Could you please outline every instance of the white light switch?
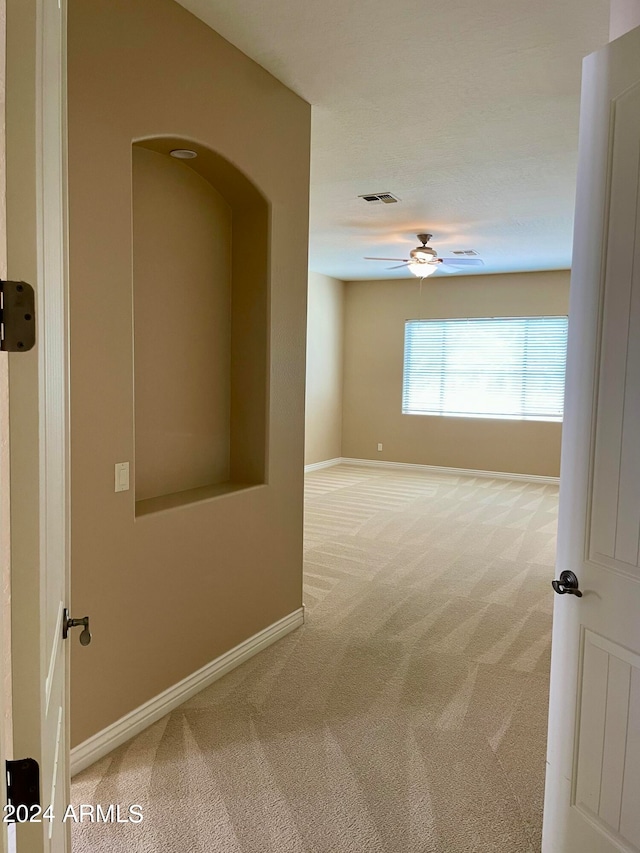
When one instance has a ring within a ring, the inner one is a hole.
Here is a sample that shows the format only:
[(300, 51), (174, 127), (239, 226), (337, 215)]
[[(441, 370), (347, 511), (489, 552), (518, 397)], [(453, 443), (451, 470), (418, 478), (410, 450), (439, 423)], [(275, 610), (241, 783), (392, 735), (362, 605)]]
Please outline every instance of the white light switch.
[(115, 468), (115, 490), (116, 492), (129, 490), (129, 462), (124, 462), (122, 463), (116, 463)]
[(383, 447), (382, 443), (378, 443), (377, 445), (377, 449), (379, 452), (382, 451)]

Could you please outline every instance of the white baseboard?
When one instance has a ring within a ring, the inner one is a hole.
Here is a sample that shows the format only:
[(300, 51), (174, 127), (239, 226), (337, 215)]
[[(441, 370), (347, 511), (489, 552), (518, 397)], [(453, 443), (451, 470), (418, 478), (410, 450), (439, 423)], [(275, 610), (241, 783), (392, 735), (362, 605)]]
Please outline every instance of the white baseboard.
[(427, 473), (435, 473), (459, 476), (468, 476), (521, 481), (543, 484), (559, 485), (560, 477), (549, 477), (527, 474), (499, 472), (427, 465), (386, 461), (342, 457), (339, 461), (342, 464), (391, 469), (415, 470)]
[(126, 715), (71, 750), (70, 767), (72, 776), (82, 771), (110, 752), (154, 723), (199, 692), (259, 652), (302, 625), (304, 621), (304, 606), (256, 634)]
[(303, 466), (305, 473), (330, 467), (340, 464), (344, 460), (340, 457), (335, 458), (318, 462)]

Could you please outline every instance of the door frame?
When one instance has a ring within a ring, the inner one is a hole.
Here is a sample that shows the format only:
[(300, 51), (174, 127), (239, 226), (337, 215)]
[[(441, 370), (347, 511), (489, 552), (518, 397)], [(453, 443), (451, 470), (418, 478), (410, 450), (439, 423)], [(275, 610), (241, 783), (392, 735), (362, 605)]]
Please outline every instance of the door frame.
[[(11, 753), (12, 728), (11, 697), (10, 541), (9, 462), (8, 354), (3, 352), (0, 356), (0, 591), (0, 703), (0, 768), (4, 768), (4, 762)], [(6, 234), (6, 143), (5, 132), (6, 58), (6, 0), (0, 0), (0, 206), (0, 278), (7, 279)], [(0, 853), (8, 853), (10, 846), (8, 826), (3, 821), (0, 827)], [(6, 802), (6, 773), (0, 773), (0, 800), (4, 806)]]
[[(6, 353), (0, 353), (0, 591), (0, 768), (4, 768), (4, 762), (11, 753), (12, 725), (11, 702), (11, 641), (10, 618), (10, 558), (9, 535), (10, 528), (9, 511), (9, 490), (7, 486), (9, 475), (9, 456), (8, 433), (9, 424), (8, 405), (8, 357)], [(0, 164), (0, 234), (4, 234), (4, 182), (3, 169)], [(9, 847), (8, 827), (3, 821), (0, 825), (0, 853), (8, 853)], [(0, 800), (3, 805), (7, 802), (6, 793), (6, 773), (0, 773)], [(0, 243), (0, 278), (6, 279), (6, 257), (2, 257), (4, 248)], [(0, 153), (4, 155), (4, 127), (0, 131)], [(4, 40), (0, 33), (0, 40), (4, 48)], [(4, 158), (0, 155), (0, 161), (3, 165)], [(4, 95), (4, 80), (1, 87)]]
[[(7, 17), (6, 60), (7, 278), (29, 281), (36, 291), (37, 344), (31, 352), (9, 355), (11, 503), (12, 654), (13, 758), (33, 757), (43, 766), (42, 698), (48, 678), (49, 643), (61, 643), (61, 625), (40, 624), (45, 612), (47, 579), (54, 564), (65, 566), (64, 601), (69, 607), (69, 474), (69, 371), (66, 126), (66, 0), (5, 0)], [(65, 853), (45, 843), (42, 824), (19, 826), (17, 851)], [(69, 801), (69, 714), (64, 722), (61, 756), (65, 803)], [(64, 645), (66, 678), (64, 703), (68, 709), (69, 648)], [(46, 809), (49, 792), (46, 781), (41, 779), (41, 803)], [(69, 825), (64, 846), (69, 849)], [(53, 83), (51, 69), (60, 74)]]

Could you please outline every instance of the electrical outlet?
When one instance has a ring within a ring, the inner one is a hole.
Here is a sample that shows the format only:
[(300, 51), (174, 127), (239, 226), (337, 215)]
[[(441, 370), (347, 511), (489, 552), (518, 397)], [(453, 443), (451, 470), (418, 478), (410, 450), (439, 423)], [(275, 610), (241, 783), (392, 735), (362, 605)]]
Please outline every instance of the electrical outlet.
[(377, 449), (380, 453), (381, 452), (383, 448), (383, 444), (382, 443), (378, 443), (377, 445)]

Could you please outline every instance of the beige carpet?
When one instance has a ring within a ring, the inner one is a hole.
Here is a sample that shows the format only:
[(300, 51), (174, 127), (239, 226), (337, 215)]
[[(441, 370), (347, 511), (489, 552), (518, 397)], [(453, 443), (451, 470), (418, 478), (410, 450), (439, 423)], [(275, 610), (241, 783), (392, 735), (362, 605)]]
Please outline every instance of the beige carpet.
[(143, 824), (74, 825), (74, 853), (200, 853), (499, 853), (534, 853), (540, 850), (553, 570), (558, 488), (514, 482), (340, 466), (307, 476), (305, 626), (256, 657), (78, 776), (73, 783), (74, 803), (142, 803)]

